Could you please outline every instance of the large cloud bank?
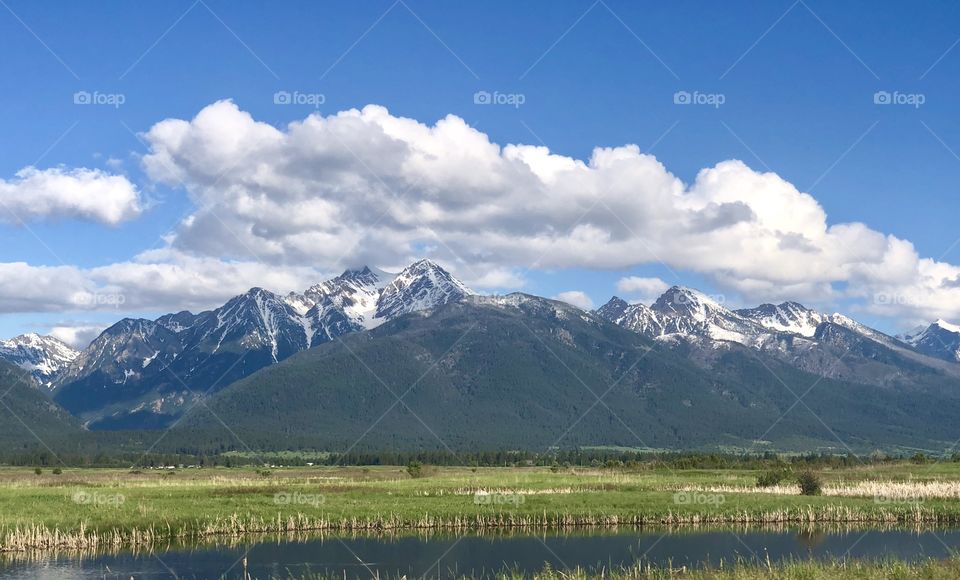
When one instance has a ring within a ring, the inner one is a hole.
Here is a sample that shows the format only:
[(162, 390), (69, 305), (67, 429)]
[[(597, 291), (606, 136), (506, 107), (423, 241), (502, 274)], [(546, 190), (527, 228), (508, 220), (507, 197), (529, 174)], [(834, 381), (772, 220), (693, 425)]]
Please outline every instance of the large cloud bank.
[[(857, 223), (831, 223), (818, 201), (775, 174), (756, 172), (739, 161), (726, 161), (702, 170), (691, 184), (684, 184), (657, 160), (634, 145), (596, 149), (587, 161), (554, 154), (543, 146), (499, 145), (458, 117), (449, 116), (431, 125), (393, 115), (377, 105), (326, 116), (315, 114), (280, 129), (258, 121), (228, 100), (208, 105), (192, 120), (168, 119), (155, 124), (143, 136), (150, 149), (141, 162), (148, 181), (186, 189), (196, 209), (169, 235), (167, 247), (124, 263), (88, 270), (5, 264), (0, 269), (14, 275), (32, 267), (49, 282), (51, 307), (63, 301), (62, 276), (87, 291), (114, 287), (145, 308), (186, 295), (185, 304), (208, 302), (251, 285), (285, 288), (350, 265), (368, 263), (390, 268), (428, 254), (476, 285), (501, 288), (520, 285), (527, 269), (625, 269), (654, 262), (707, 276), (721, 288), (753, 301), (791, 298), (819, 302), (855, 299), (860, 308), (904, 320), (960, 317), (960, 267), (920, 257), (911, 243)], [(128, 216), (122, 208), (82, 211), (110, 224)], [(23, 308), (6, 288), (0, 287), (0, 308), (8, 311)], [(648, 293), (663, 283), (634, 278), (622, 284)]]
[(75, 169), (53, 168), (42, 170), (32, 167), (25, 167), (9, 180), (0, 179), (0, 220), (17, 223), (53, 218), (78, 218), (113, 225), (139, 216), (142, 210), (142, 202), (137, 188), (123, 176), (108, 174), (100, 170), (81, 168)]

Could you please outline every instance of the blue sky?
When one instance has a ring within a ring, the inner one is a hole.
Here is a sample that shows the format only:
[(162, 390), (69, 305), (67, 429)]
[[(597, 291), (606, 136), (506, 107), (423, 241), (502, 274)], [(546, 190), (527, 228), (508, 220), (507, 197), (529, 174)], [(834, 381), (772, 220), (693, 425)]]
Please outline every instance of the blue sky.
[[(126, 176), (140, 191), (142, 210), (137, 217), (114, 224), (56, 215), (0, 226), (0, 261), (88, 269), (123, 262), (167, 243), (164, 238), (196, 204), (183, 188), (146, 176), (139, 157), (150, 150), (139, 134), (164, 119), (190, 119), (208, 105), (227, 98), (258, 121), (281, 127), (315, 112), (326, 115), (372, 103), (428, 125), (452, 113), (496, 143), (543, 144), (559, 155), (588, 160), (594, 148), (635, 144), (658, 159), (675, 176), (689, 185), (700, 170), (736, 158), (759, 172), (771, 171), (815, 198), (832, 223), (862, 222), (872, 230), (913, 242), (918, 256), (960, 264), (956, 210), (960, 141), (958, 106), (960, 5), (950, 2), (666, 2), (526, 2), (451, 3), (414, 0), (352, 3), (187, 1), (70, 3), (6, 0), (0, 11), (0, 70), (7, 86), (0, 96), (0, 179), (12, 180), (21, 168), (86, 167)], [(650, 261), (612, 268), (505, 266), (524, 273), (523, 290), (550, 296), (572, 290), (586, 292), (598, 306), (616, 291), (617, 281), (626, 276), (654, 277), (728, 295), (732, 305), (750, 300), (709, 272)], [(60, 325), (96, 326), (128, 314), (156, 314), (164, 304), (94, 310), (24, 306), (7, 299), (0, 325), (0, 337)], [(883, 311), (842, 296), (821, 299), (822, 307), (859, 311), (858, 318), (892, 331), (928, 315), (951, 312), (949, 303), (933, 309)], [(276, 91), (323, 94), (323, 105), (276, 105)], [(122, 96), (122, 106), (76, 105), (76, 91)], [(476, 105), (477, 91), (522, 96), (523, 105)], [(722, 97), (721, 106), (675, 104), (676, 92)], [(877, 91), (923, 100), (922, 104), (874, 104)], [(329, 264), (301, 264), (326, 272)]]

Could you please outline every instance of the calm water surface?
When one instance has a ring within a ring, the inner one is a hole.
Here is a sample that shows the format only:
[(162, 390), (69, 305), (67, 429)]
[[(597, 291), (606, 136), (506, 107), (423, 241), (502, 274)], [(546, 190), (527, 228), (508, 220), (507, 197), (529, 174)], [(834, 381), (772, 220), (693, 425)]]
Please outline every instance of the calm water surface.
[(395, 576), (446, 578), (467, 574), (483, 576), (507, 569), (532, 573), (548, 564), (556, 569), (630, 566), (639, 561), (659, 566), (692, 567), (735, 561), (739, 558), (760, 560), (860, 558), (879, 559), (894, 557), (911, 560), (950, 557), (951, 551), (960, 547), (960, 530), (950, 529), (925, 530), (879, 529), (827, 530), (782, 528), (774, 530), (729, 528), (714, 530), (648, 530), (521, 535), (407, 536), (380, 538), (321, 538), (298, 541), (259, 539), (228, 546), (180, 547), (162, 551), (91, 556), (50, 555), (31, 559), (10, 556), (0, 562), (0, 578), (68, 578), (79, 579), (108, 578), (243, 578), (243, 557), (247, 559), (249, 572), (254, 578), (297, 577), (309, 572), (352, 578), (391, 577)]

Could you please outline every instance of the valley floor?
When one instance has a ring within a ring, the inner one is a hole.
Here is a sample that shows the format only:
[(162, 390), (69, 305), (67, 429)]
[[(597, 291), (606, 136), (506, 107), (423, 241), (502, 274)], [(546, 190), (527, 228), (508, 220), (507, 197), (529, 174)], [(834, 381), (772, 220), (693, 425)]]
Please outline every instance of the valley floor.
[(20, 468), (0, 468), (0, 551), (20, 551), (36, 549), (104, 549), (265, 532), (330, 531), (379, 533), (400, 530), (468, 530), (627, 525), (678, 525), (810, 523), (911, 525), (960, 524), (960, 462), (919, 465), (900, 463), (820, 471), (824, 496), (803, 496), (793, 483), (765, 489), (756, 488), (757, 470), (651, 470), (511, 468), (425, 468), (414, 478), (405, 467), (319, 467), (270, 469), (226, 468), (164, 470), (66, 469), (57, 474)]
[[(609, 580), (784, 580), (839, 580), (844, 579), (867, 580), (953, 580), (960, 577), (960, 560), (955, 559), (947, 561), (930, 561), (921, 563), (891, 562), (870, 563), (862, 562), (833, 562), (829, 563), (807, 562), (793, 562), (780, 565), (759, 566), (753, 565), (736, 566), (723, 570), (701, 570), (641, 568), (605, 570), (601, 573), (590, 573), (580, 570), (563, 572), (551, 570), (545, 570), (532, 576), (533, 580), (591, 580), (603, 578)], [(529, 576), (506, 574), (495, 577), (502, 580), (520, 580)], [(471, 576), (465, 574), (460, 580), (471, 580)], [(320, 580), (323, 576), (303, 577)]]
[[(591, 580), (603, 578), (610, 580), (750, 580), (770, 579), (777, 580), (839, 580), (844, 579), (865, 580), (953, 580), (960, 577), (960, 559), (945, 561), (930, 561), (921, 563), (891, 562), (870, 563), (864, 562), (835, 562), (829, 563), (807, 562), (793, 562), (780, 565), (759, 566), (751, 565), (735, 566), (725, 570), (701, 570), (640, 568), (604, 571), (600, 573), (589, 573), (579, 570), (564, 572), (548, 570), (533, 575), (534, 580)], [(524, 576), (501, 575), (502, 580), (518, 580)]]

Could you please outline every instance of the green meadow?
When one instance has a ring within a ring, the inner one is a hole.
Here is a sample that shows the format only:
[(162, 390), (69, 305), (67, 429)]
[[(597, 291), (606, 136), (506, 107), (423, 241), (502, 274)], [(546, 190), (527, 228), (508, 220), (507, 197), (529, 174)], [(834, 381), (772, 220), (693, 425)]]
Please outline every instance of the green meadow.
[(21, 468), (0, 468), (0, 546), (7, 551), (54, 548), (90, 549), (261, 533), (327, 531), (379, 533), (402, 530), (440, 530), (453, 531), (602, 526), (814, 523), (920, 525), (960, 523), (960, 463), (899, 463), (819, 470), (814, 473), (822, 485), (821, 495), (803, 495), (791, 478), (767, 489), (756, 486), (761, 470), (575, 468), (349, 467), (141, 469), (64, 469), (59, 473)]

